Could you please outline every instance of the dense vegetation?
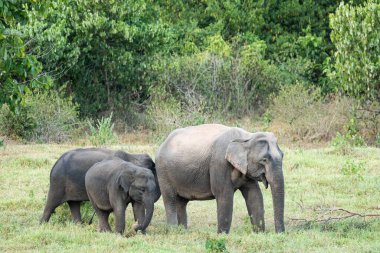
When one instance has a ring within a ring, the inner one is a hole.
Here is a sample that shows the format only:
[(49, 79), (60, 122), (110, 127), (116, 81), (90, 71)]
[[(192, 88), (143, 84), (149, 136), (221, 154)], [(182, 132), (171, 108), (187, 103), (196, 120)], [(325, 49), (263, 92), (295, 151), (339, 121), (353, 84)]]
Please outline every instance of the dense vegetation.
[[(38, 126), (40, 119), (31, 108), (45, 100), (61, 98), (63, 102), (44, 105), (55, 108), (45, 111), (52, 120), (58, 118), (56, 125), (88, 125), (80, 123), (86, 118), (95, 119), (113, 112), (114, 118), (123, 128), (135, 129), (148, 128), (162, 133), (179, 126), (215, 121), (222, 122), (240, 119), (244, 116), (259, 119), (274, 131), (280, 127), (304, 129), (294, 133), (292, 138), (310, 141), (330, 140), (338, 132), (344, 135), (352, 128), (369, 144), (379, 145), (380, 56), (380, 3), (374, 0), (341, 2), (335, 1), (276, 1), (272, 0), (258, 1), (173, 1), (169, 0), (107, 1), (72, 0), (48, 1), (15, 0), (0, 2), (0, 105), (4, 105), (0, 114), (0, 129), (3, 135), (38, 141), (62, 141), (73, 135), (70, 128), (61, 127), (63, 133), (53, 137), (40, 136)], [(326, 127), (317, 130), (309, 114), (316, 114)], [(297, 112), (284, 119), (279, 107), (288, 112)], [(68, 112), (56, 116), (61, 103)]]

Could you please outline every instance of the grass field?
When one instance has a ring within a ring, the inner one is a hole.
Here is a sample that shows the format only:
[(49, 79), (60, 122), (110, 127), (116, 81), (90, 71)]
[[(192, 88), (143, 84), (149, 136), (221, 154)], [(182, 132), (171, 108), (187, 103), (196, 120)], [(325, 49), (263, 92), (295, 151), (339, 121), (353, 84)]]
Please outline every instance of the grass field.
[[(345, 219), (331, 219), (349, 215), (347, 212), (335, 210), (341, 208), (360, 214), (380, 214), (380, 149), (372, 148), (356, 148), (348, 155), (339, 155), (331, 148), (302, 150), (285, 148), (284, 169), (286, 192), (285, 207), (285, 216), (286, 234), (274, 234), (273, 214), (270, 190), (263, 190), (265, 202), (267, 232), (257, 234), (252, 232), (243, 199), (239, 191), (235, 193), (232, 227), (229, 235), (217, 235), (216, 230), (216, 201), (191, 201), (188, 206), (189, 230), (178, 227), (169, 227), (165, 225), (165, 212), (161, 198), (156, 204), (155, 213), (146, 235), (134, 234), (130, 228), (133, 223), (131, 208), (127, 208), (127, 225), (125, 235), (121, 236), (111, 233), (97, 233), (97, 219), (90, 225), (76, 225), (71, 222), (68, 206), (64, 205), (57, 209), (50, 222), (41, 226), (38, 224), (46, 199), (49, 183), (49, 174), (52, 166), (62, 153), (77, 146), (63, 145), (9, 145), (4, 149), (0, 149), (0, 252), (32, 251), (43, 252), (206, 252), (206, 245), (225, 246), (228, 252), (380, 252), (380, 217), (353, 217)], [(115, 149), (120, 148), (130, 152), (145, 152), (153, 156), (157, 147), (153, 145), (124, 145), (111, 147)], [(84, 204), (82, 208), (85, 222), (89, 220), (93, 213), (89, 204)], [(309, 222), (295, 219), (303, 219), (315, 222)]]

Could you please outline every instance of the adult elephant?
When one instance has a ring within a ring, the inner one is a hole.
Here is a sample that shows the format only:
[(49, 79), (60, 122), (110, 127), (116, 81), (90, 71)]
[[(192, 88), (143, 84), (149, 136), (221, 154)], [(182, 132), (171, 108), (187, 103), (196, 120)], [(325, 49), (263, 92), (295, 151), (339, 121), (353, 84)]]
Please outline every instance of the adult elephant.
[(233, 128), (216, 124), (205, 124), (207, 125), (194, 126), (178, 129), (172, 132), (158, 150), (156, 157), (156, 163), (158, 179), (165, 207), (166, 215), (168, 224), (180, 224), (187, 227), (187, 220), (186, 207), (189, 200), (203, 200), (216, 199), (217, 205), (218, 233), (224, 232), (229, 233), (232, 217), (234, 192), (239, 189), (244, 197), (254, 230), (265, 231), (263, 199), (258, 181), (262, 181), (267, 189), (270, 184), (271, 188), (274, 208), (274, 220), (276, 232), (284, 232), (284, 179), (282, 169), (283, 154), (278, 146), (276, 137), (272, 133), (266, 132), (251, 133), (239, 128)]
[[(132, 163), (138, 166), (151, 170), (155, 178), (155, 182), (157, 186), (158, 184), (155, 164), (149, 155), (145, 154), (132, 154), (119, 150), (113, 150), (98, 148), (88, 148), (84, 149), (77, 149), (66, 152), (59, 158), (53, 167), (50, 174), (50, 186), (45, 207), (40, 223), (48, 222), (56, 207), (66, 202), (68, 203), (72, 216), (74, 222), (81, 222), (80, 205), (82, 201), (89, 201), (85, 186), (85, 176), (87, 172), (94, 164), (103, 160), (109, 157), (117, 157), (121, 159)], [(133, 208), (136, 219), (144, 216), (145, 210), (142, 205), (133, 204)], [(154, 197), (155, 202), (158, 200), (161, 194), (158, 186), (157, 188)]]

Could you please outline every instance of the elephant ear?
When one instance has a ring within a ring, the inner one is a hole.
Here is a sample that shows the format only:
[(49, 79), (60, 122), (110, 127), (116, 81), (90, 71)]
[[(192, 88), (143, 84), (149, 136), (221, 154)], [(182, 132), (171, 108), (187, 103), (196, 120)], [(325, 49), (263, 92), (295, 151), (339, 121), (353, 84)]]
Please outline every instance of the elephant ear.
[(131, 187), (133, 180), (132, 176), (133, 177), (132, 173), (128, 173), (124, 171), (118, 176), (118, 177), (117, 181), (119, 186), (123, 191), (127, 193)]
[(248, 140), (242, 140), (238, 139), (240, 140), (235, 140), (233, 141), (228, 145), (225, 157), (231, 164), (243, 174), (246, 175), (248, 167), (247, 154), (247, 149), (245, 145)]

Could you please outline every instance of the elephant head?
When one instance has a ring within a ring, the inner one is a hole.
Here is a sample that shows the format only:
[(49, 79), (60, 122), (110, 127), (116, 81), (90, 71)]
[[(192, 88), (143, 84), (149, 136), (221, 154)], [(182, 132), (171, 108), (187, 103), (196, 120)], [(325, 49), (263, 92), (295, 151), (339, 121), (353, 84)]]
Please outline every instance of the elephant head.
[(260, 132), (252, 135), (252, 137), (247, 139), (238, 139), (231, 142), (228, 146), (225, 158), (232, 164), (234, 168), (240, 171), (247, 178), (262, 181), (266, 188), (270, 185), (272, 194), (274, 210), (274, 219), (276, 232), (285, 232), (284, 221), (284, 180), (282, 168), (283, 153), (278, 146), (276, 137), (272, 133), (266, 132)]
[(143, 171), (137, 171), (133, 176), (129, 175), (120, 175), (119, 182), (120, 186), (127, 195), (132, 201), (142, 203), (146, 209), (144, 221), (135, 228), (136, 231), (139, 230), (145, 231), (151, 220), (153, 215), (155, 198), (157, 190), (157, 186), (152, 172), (147, 170)]

